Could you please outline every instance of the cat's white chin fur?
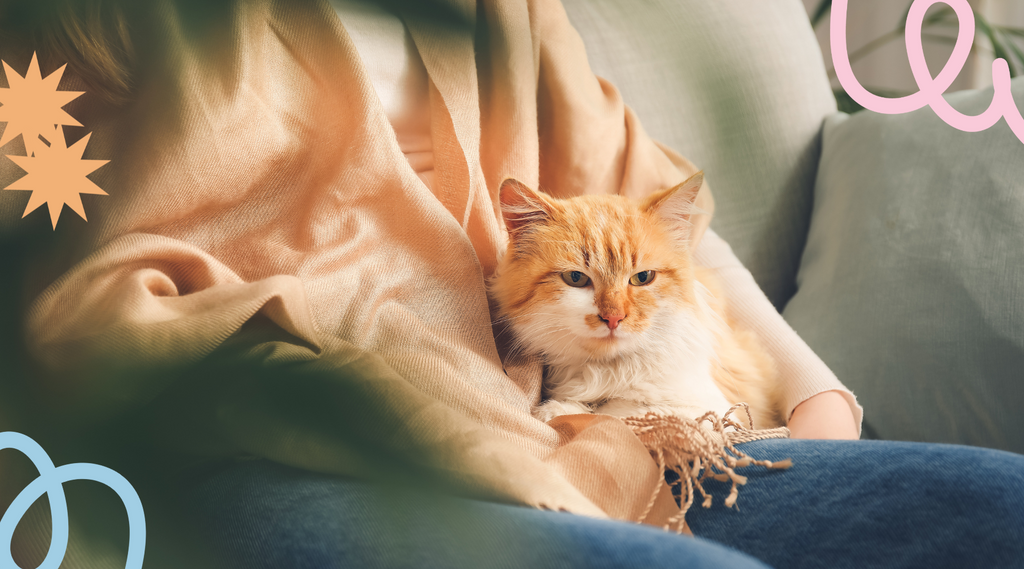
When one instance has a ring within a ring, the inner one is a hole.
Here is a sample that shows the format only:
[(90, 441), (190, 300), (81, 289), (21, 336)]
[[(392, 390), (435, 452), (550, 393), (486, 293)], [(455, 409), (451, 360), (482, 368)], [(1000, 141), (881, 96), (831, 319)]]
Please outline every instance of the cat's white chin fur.
[[(558, 415), (593, 412), (621, 417), (643, 415), (649, 412), (695, 418), (709, 411), (723, 415), (731, 406), (711, 376), (711, 364), (715, 354), (715, 333), (707, 326), (708, 318), (698, 318), (696, 310), (711, 310), (703, 302), (691, 309), (665, 310), (656, 317), (649, 328), (640, 333), (619, 333), (616, 339), (601, 340), (611, 345), (604, 354), (589, 350), (593, 338), (574, 336), (569, 330), (563, 330), (561, 340), (543, 354), (548, 364), (548, 375), (545, 381), (548, 399), (534, 410), (534, 417), (546, 421)], [(698, 299), (708, 293), (698, 289)]]

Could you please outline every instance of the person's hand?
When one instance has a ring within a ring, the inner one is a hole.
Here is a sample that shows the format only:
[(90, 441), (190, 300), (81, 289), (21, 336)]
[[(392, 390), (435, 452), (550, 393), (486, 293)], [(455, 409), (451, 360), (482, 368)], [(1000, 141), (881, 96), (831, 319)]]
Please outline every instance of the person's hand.
[(844, 396), (837, 391), (826, 391), (813, 396), (796, 406), (790, 418), (788, 425), (792, 439), (859, 439), (858, 430), (850, 407)]

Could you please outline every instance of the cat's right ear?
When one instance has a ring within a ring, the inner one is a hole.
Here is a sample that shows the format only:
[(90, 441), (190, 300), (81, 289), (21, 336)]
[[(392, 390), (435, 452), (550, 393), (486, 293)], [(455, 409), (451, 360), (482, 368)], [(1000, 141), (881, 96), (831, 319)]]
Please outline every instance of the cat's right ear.
[(504, 222), (511, 236), (514, 236), (531, 225), (549, 220), (554, 206), (547, 198), (515, 179), (509, 177), (501, 185), (499, 189), (499, 201)]
[(692, 225), (690, 221), (692, 215), (700, 210), (695, 210), (695, 204), (698, 193), (703, 186), (704, 178), (702, 170), (676, 186), (650, 195), (640, 206), (646, 211), (656, 214), (672, 231), (679, 238), (684, 241), (690, 241)]

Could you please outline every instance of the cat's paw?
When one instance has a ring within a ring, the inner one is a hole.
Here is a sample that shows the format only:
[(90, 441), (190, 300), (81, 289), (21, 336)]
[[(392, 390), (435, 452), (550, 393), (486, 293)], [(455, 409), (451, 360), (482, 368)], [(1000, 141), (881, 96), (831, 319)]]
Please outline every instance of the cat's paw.
[(590, 414), (594, 412), (590, 407), (582, 403), (575, 401), (563, 401), (549, 400), (534, 408), (532, 415), (543, 422), (547, 422), (554, 418), (562, 415), (583, 414)]
[(596, 409), (595, 412), (601, 414), (608, 415), (619, 418), (635, 416), (642, 416), (653, 409), (650, 406), (639, 402), (625, 399), (611, 399)]

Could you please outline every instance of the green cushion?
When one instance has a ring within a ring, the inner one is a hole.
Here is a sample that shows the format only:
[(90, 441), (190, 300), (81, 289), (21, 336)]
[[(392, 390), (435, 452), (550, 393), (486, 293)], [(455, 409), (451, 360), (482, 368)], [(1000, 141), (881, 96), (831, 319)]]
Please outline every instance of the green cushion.
[[(866, 432), (887, 439), (964, 443), (1024, 452), (1024, 146), (1003, 122), (980, 133), (966, 133), (947, 126), (928, 108), (905, 115), (882, 115), (865, 111), (849, 117), (840, 113), (826, 122), (810, 232), (798, 278), (798, 291), (786, 308), (784, 316), (859, 399), (865, 410)], [(947, 98), (960, 111), (974, 116), (987, 108), (992, 98), (992, 90), (954, 93)], [(1013, 89), (1018, 107), (1024, 108), (1024, 80), (1016, 80)]]
[(728, 241), (776, 306), (782, 306), (794, 290), (794, 280), (807, 230), (822, 121), (836, 110), (819, 47), (800, 0), (647, 0), (641, 3), (628, 0), (563, 0), (568, 14), (584, 40), (594, 72), (614, 82), (651, 136), (685, 155), (705, 171), (719, 206), (712, 227)]

